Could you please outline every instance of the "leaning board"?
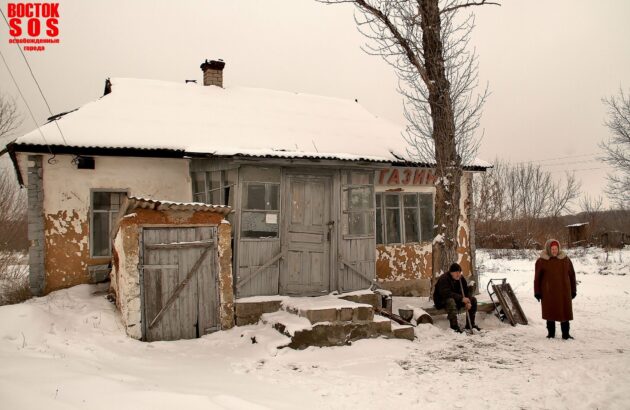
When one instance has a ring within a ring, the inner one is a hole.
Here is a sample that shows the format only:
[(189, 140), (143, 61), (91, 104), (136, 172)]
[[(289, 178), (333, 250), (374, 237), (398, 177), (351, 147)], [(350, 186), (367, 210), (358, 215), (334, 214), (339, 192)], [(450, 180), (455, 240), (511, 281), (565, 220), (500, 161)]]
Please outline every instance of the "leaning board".
[(501, 307), (513, 326), (517, 324), (527, 325), (528, 323), (527, 319), (511, 287), (509, 283), (504, 283), (500, 284), (493, 284), (492, 287), (499, 300)]

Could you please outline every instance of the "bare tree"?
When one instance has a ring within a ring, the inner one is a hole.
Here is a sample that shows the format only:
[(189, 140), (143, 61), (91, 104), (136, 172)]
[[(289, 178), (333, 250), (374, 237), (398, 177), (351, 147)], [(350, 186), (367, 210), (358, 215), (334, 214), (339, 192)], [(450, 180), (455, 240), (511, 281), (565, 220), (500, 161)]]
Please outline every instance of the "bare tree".
[(18, 114), (16, 105), (14, 100), (8, 97), (1, 92), (0, 93), (0, 142), (6, 137), (9, 136), (21, 125), (22, 121), (21, 116)]
[(369, 39), (366, 51), (371, 54), (382, 56), (396, 71), (401, 83), (400, 90), (405, 98), (405, 115), (410, 124), (406, 136), (413, 148), (409, 153), (422, 162), (434, 162), (436, 166), (436, 199), (435, 214), (436, 236), (433, 242), (433, 270), (435, 276), (448, 269), (450, 263), (457, 259), (457, 230), (460, 211), (460, 187), (464, 161), (474, 156), (478, 143), (474, 137), (486, 93), (475, 99), (470, 94), (477, 84), (477, 63), (473, 53), (467, 51), (470, 32), (474, 26), (474, 18), (470, 17), (461, 22), (455, 18), (456, 13), (467, 7), (493, 3), (482, 1), (446, 0), (319, 0), (328, 4), (352, 3), (360, 12), (355, 18), (359, 30)]
[(582, 211), (585, 215), (589, 224), (588, 229), (589, 235), (593, 240), (593, 236), (598, 233), (599, 229), (598, 218), (603, 209), (603, 199), (601, 196), (593, 197), (587, 194), (580, 201), (580, 207)]
[[(20, 264), (22, 257), (17, 251), (25, 251), (27, 247), (25, 194), (21, 192), (13, 175), (3, 168), (0, 173), (0, 305), (8, 303), (15, 303), (29, 297), (29, 288), (24, 265)], [(15, 102), (0, 93), (0, 141), (9, 136), (21, 123), (21, 118), (17, 111)]]
[(604, 153), (602, 160), (608, 163), (617, 171), (608, 175), (608, 184), (606, 192), (611, 200), (613, 202), (622, 209), (626, 209), (630, 208), (630, 94), (626, 93), (620, 87), (619, 94), (602, 100), (608, 110), (608, 116), (605, 122), (606, 127), (610, 130), (612, 135), (608, 140), (601, 143), (600, 146)]
[(504, 238), (503, 243), (506, 244), (508, 237), (527, 247), (549, 232), (548, 222), (544, 222), (543, 219), (557, 219), (562, 214), (570, 212), (572, 203), (580, 194), (580, 184), (573, 174), (566, 174), (565, 179), (560, 181), (553, 179), (551, 173), (542, 169), (541, 165), (523, 164), (511, 165), (496, 158), (493, 168), (477, 178), (475, 188), (477, 193), (475, 207), (479, 214), (477, 229), (482, 244), (485, 240), (484, 235)]

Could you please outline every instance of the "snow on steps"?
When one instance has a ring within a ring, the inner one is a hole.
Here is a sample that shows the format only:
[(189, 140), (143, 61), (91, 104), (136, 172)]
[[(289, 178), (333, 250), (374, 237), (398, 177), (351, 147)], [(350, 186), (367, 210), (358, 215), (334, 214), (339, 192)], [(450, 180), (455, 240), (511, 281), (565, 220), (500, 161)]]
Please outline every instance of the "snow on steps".
[(310, 346), (337, 346), (350, 344), (353, 340), (383, 336), (388, 337), (397, 337), (413, 340), (414, 336), (413, 327), (394, 324), (387, 318), (374, 314), (374, 306), (378, 306), (379, 297), (371, 292), (340, 295), (329, 295), (318, 297), (289, 297), (281, 296), (246, 298), (235, 301), (237, 325), (255, 323), (261, 320), (291, 338), (287, 346), (296, 349), (303, 349)]

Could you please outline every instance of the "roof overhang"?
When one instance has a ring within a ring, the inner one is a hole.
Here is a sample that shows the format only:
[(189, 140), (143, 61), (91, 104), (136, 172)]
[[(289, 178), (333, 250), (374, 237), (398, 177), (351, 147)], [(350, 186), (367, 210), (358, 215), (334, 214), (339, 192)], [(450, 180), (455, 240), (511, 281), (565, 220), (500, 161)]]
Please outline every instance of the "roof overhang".
[[(275, 154), (267, 154), (261, 155), (246, 153), (236, 153), (232, 155), (197, 152), (187, 152), (183, 150), (167, 149), (158, 149), (123, 147), (85, 147), (77, 146), (24, 144), (10, 143), (0, 155), (6, 151), (11, 155), (18, 174), (18, 179), (21, 180), (15, 156), (15, 152), (36, 153), (56, 155), (64, 154), (80, 156), (106, 156), (129, 157), (176, 158), (225, 158), (244, 159), (293, 160), (298, 161), (303, 160), (310, 163), (322, 161), (326, 162), (331, 161), (352, 164), (378, 164), (382, 166), (435, 168), (435, 164), (424, 162), (367, 158), (359, 157), (350, 159), (337, 157), (333, 155), (321, 154), (312, 154), (306, 155), (299, 153), (293, 153), (285, 151), (279, 151)], [(465, 171), (474, 172), (482, 172), (491, 167), (474, 165), (462, 167)]]

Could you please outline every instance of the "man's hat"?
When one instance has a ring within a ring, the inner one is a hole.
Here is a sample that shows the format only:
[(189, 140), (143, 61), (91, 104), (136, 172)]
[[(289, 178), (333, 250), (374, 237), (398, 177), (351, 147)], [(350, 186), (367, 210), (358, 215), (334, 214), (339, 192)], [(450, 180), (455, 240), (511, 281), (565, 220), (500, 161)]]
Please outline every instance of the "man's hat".
[(450, 266), (449, 271), (450, 272), (461, 272), (462, 270), (461, 266), (457, 263), (454, 263)]

